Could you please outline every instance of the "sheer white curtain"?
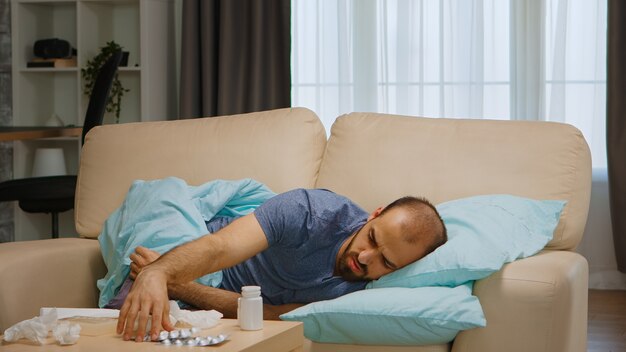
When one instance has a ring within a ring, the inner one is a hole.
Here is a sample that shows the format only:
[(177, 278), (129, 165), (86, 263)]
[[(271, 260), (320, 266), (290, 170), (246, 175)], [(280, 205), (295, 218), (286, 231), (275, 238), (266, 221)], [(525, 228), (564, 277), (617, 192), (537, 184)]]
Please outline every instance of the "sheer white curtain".
[(606, 0), (399, 0), (292, 0), (292, 106), (306, 106), (318, 113), (328, 131), (336, 116), (353, 111), (369, 111), (418, 116), (441, 117), (550, 120), (570, 123), (581, 129), (591, 146), (595, 166), (606, 165), (605, 138)]
[(603, 0), (547, 0), (545, 20), (546, 24), (546, 103), (545, 120), (566, 122), (580, 128), (591, 148), (594, 167), (606, 168), (606, 46), (607, 24), (607, 2)]

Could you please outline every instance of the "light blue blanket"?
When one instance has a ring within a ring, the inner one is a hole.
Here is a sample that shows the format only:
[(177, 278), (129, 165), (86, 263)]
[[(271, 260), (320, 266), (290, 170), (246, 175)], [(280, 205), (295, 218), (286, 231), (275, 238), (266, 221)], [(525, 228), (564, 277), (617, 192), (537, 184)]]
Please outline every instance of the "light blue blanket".
[[(264, 185), (256, 181), (249, 179), (235, 181), (215, 180), (199, 186), (190, 186), (180, 179), (171, 177), (161, 180), (133, 182), (122, 205), (109, 216), (98, 239), (100, 243), (101, 251), (109, 273), (102, 279), (98, 280), (97, 285), (100, 291), (99, 306), (103, 307), (114, 297), (130, 271), (130, 256), (139, 244), (162, 254), (179, 245), (207, 234), (206, 222), (216, 216), (238, 217), (250, 213), (265, 201), (276, 195)], [(197, 279), (200, 283), (216, 287), (221, 283), (222, 275), (221, 271)]]

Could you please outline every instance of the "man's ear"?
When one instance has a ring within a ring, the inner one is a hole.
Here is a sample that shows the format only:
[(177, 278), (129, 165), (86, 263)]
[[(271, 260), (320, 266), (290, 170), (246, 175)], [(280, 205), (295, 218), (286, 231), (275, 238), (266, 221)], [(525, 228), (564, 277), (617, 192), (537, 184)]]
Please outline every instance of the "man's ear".
[(369, 221), (379, 216), (382, 212), (384, 208), (382, 206), (378, 208), (371, 213), (368, 218), (367, 221)]

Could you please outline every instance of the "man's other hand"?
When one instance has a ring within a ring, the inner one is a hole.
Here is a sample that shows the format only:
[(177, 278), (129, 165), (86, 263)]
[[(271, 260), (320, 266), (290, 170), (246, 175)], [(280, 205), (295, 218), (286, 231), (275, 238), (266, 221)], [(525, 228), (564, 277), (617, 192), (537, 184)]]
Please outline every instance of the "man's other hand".
[(120, 311), (117, 327), (117, 334), (123, 334), (123, 340), (130, 340), (133, 335), (135, 324), (137, 322), (137, 328), (134, 335), (136, 342), (141, 342), (144, 338), (149, 317), (152, 316), (150, 335), (151, 340), (156, 340), (160, 331), (165, 330), (172, 331), (173, 327), (169, 319), (169, 304), (166, 275), (162, 272), (145, 268), (136, 277), (132, 287)]
[(131, 271), (129, 276), (134, 280), (144, 267), (150, 264), (160, 257), (160, 254), (157, 252), (142, 246), (137, 246), (135, 252), (130, 255), (129, 258), (131, 261), (130, 267)]

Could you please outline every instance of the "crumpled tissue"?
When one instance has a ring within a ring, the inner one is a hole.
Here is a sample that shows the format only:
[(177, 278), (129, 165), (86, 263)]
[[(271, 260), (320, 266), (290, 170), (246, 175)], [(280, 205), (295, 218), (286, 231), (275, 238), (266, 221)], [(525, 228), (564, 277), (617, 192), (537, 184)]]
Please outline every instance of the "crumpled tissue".
[(18, 323), (9, 328), (4, 331), (4, 340), (8, 342), (14, 342), (24, 337), (29, 340), (40, 344), (44, 344), (45, 340), (48, 336), (49, 332), (53, 329), (53, 334), (56, 340), (62, 345), (73, 344), (78, 340), (80, 331), (80, 325), (65, 322), (58, 324), (58, 317), (56, 309), (51, 309), (50, 311), (37, 317), (32, 318)]
[(53, 327), (53, 335), (58, 342), (62, 345), (70, 345), (75, 344), (78, 340), (80, 336), (81, 327), (79, 324), (66, 322), (62, 322)]
[(223, 314), (215, 310), (205, 311), (207, 310), (201, 310), (193, 311), (181, 309), (175, 301), (170, 301), (170, 318), (173, 318), (172, 324), (176, 324), (180, 322), (197, 328), (204, 329), (212, 327), (218, 324), (219, 320), (223, 317)]

